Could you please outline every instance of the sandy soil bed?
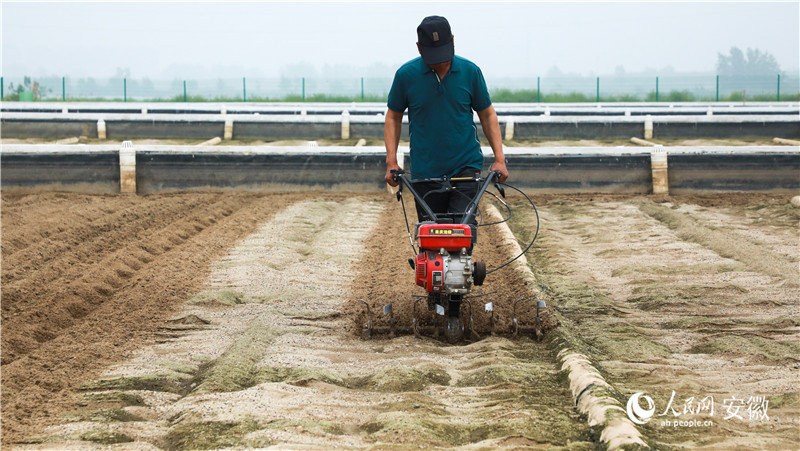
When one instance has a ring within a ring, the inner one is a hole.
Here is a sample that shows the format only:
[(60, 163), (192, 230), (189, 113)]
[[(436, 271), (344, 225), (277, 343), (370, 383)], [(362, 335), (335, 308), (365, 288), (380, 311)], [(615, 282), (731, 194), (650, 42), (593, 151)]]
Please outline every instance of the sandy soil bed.
[[(542, 205), (543, 233), (531, 266), (571, 328), (584, 340), (590, 354), (608, 374), (608, 380), (626, 397), (642, 391), (655, 401), (657, 415), (643, 427), (643, 433), (658, 447), (681, 445), (688, 446), (791, 448), (796, 441), (800, 409), (797, 374), (800, 367), (800, 321), (798, 262), (798, 211), (784, 198), (734, 196), (662, 198), (577, 197), (553, 200)], [(716, 400), (715, 415), (697, 409), (701, 399)], [(702, 420), (699, 426), (676, 427), (668, 422)], [(521, 239), (529, 233), (524, 223), (514, 226)], [(674, 392), (673, 410), (666, 409)]]
[[(2, 401), (3, 445), (58, 448), (109, 445), (134, 448), (205, 448), (279, 445), (295, 447), (451, 446), (488, 447), (555, 446), (594, 450), (600, 433), (576, 413), (550, 343), (497, 336), (455, 346), (412, 336), (361, 338), (364, 298), (376, 313), (391, 301), (399, 323), (410, 322), (410, 296), (419, 292), (405, 258), (411, 255), (399, 206), (389, 195), (302, 193), (288, 195), (203, 193), (134, 197), (47, 193), (2, 197)], [(798, 425), (798, 341), (797, 212), (785, 198), (753, 195), (636, 198), (605, 196), (538, 196), (542, 220), (541, 238), (529, 258), (544, 296), (609, 380), (623, 404), (632, 393), (645, 392), (663, 410), (673, 389), (680, 420), (705, 419), (706, 412), (681, 412), (687, 397), (713, 396), (718, 401), (712, 426), (666, 427), (658, 415), (641, 428), (651, 446), (728, 446), (792, 447)], [(510, 330), (510, 301), (531, 291), (512, 270), (491, 274), (484, 289), (496, 304), (500, 332)], [(769, 419), (724, 419), (723, 399), (733, 396), (767, 399)], [(493, 239), (497, 231), (481, 229), (475, 255), (494, 267), (509, 253)], [(532, 231), (533, 218), (519, 210), (511, 226), (523, 244)], [(489, 316), (478, 307), (474, 312), (476, 328), (486, 336)], [(529, 311), (518, 319), (532, 321)]]
[(217, 194), (197, 194), (132, 197), (48, 193), (29, 195), (2, 195), (2, 388), (3, 443), (20, 439), (32, 428), (52, 420), (53, 416), (75, 405), (74, 390), (84, 380), (153, 338), (153, 332), (204, 282), (210, 263), (221, 256), (232, 242), (242, 238), (295, 196), (291, 195)]

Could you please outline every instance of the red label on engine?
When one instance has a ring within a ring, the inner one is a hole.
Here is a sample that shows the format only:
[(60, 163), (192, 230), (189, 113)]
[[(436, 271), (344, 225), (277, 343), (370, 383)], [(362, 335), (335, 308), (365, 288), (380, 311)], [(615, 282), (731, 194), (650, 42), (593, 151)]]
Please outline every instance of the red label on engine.
[(431, 229), (430, 228), (429, 233), (433, 235), (463, 235), (465, 234), (464, 230), (460, 229)]
[(439, 249), (443, 248), (449, 251), (458, 251), (463, 248), (469, 248), (472, 244), (472, 231), (469, 225), (463, 224), (425, 224), (420, 226), (418, 233), (419, 244), (422, 249)]

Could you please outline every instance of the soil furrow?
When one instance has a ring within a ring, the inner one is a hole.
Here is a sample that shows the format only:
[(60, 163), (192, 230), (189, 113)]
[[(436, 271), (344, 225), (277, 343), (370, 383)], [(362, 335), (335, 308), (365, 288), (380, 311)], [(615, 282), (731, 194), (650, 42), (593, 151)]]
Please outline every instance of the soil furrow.
[[(39, 289), (26, 292), (9, 287), (4, 294), (4, 301), (13, 305), (21, 303), (25, 299), (36, 300), (25, 309), (14, 309), (5, 321), (6, 325), (14, 329), (29, 330), (30, 334), (14, 336), (14, 340), (4, 340), (3, 364), (7, 364), (36, 348), (42, 343), (53, 339), (63, 330), (82, 320), (88, 312), (114, 295), (119, 295), (119, 289), (133, 279), (137, 271), (147, 271), (146, 266), (138, 265), (139, 269), (133, 270), (125, 260), (135, 255), (142, 241), (150, 248), (146, 255), (139, 256), (148, 262), (139, 261), (145, 265), (198, 231), (193, 225), (201, 218), (221, 218), (230, 213), (232, 207), (240, 208), (241, 200), (236, 198), (233, 202), (225, 200), (199, 208), (189, 206), (179, 214), (187, 216), (179, 221), (163, 221), (170, 225), (137, 235), (122, 237), (120, 248), (93, 265), (89, 265), (73, 276), (69, 274), (59, 277), (50, 285), (39, 285)], [(134, 243), (125, 246), (126, 241)], [(25, 327), (36, 324), (33, 328)], [(170, 216), (177, 214), (173, 211)]]
[(103, 197), (111, 197), (57, 193), (43, 193), (36, 195), (28, 196), (32, 200), (21, 204), (17, 202), (9, 201), (16, 198), (3, 194), (2, 199), (3, 221), (3, 233), (2, 254), (5, 258), (43, 239), (49, 239), (75, 225), (65, 223), (64, 218), (74, 218), (81, 221), (87, 221), (113, 213), (114, 209), (108, 209), (108, 202), (103, 202)]
[[(145, 199), (141, 202), (136, 202), (121, 211), (112, 213), (96, 219), (85, 225), (79, 222), (73, 227), (45, 240), (39, 241), (17, 253), (8, 256), (6, 261), (12, 262), (6, 277), (3, 282), (5, 289), (12, 288), (24, 289), (26, 285), (36, 286), (50, 282), (52, 277), (80, 270), (93, 264), (96, 260), (114, 249), (113, 245), (121, 241), (138, 239), (142, 235), (149, 233), (152, 228), (161, 226), (156, 218), (169, 218), (174, 215), (216, 201), (219, 195), (208, 195), (208, 198), (198, 198), (185, 201), (179, 198), (174, 199)], [(24, 281), (19, 280), (19, 275), (24, 275)]]
[[(268, 218), (297, 195), (228, 194), (234, 208), (223, 206), (219, 208), (219, 220), (204, 218), (200, 222), (210, 225), (193, 236), (189, 236), (179, 245), (173, 244), (157, 259), (142, 254), (136, 261), (142, 261), (140, 269), (119, 292), (113, 292), (101, 305), (91, 305), (80, 322), (21, 359), (3, 367), (2, 378), (3, 444), (16, 441), (54, 419), (58, 413), (77, 407), (74, 391), (82, 383), (110, 363), (124, 358), (146, 341), (152, 341), (163, 321), (202, 284), (212, 261), (221, 256), (230, 245), (251, 232), (257, 224)], [(187, 221), (181, 213), (170, 218), (176, 230), (190, 230), (196, 221)], [(3, 337), (25, 334), (25, 330), (11, 329), (4, 323)], [(199, 194), (178, 195), (188, 200), (207, 197)], [(52, 296), (52, 307), (57, 307), (62, 299)], [(107, 197), (111, 208), (119, 205), (114, 198)]]

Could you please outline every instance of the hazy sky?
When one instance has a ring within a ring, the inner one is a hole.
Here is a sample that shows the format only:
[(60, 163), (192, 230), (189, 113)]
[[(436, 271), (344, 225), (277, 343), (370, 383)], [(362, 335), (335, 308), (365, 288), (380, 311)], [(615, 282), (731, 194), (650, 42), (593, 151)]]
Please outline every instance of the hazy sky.
[(800, 2), (712, 3), (681, 2), (573, 3), (208, 3), (13, 3), (2, 1), (2, 73), (8, 76), (31, 75), (112, 76), (118, 67), (129, 68), (132, 77), (163, 77), (186, 71), (189, 77), (246, 76), (277, 76), (283, 66), (305, 62), (318, 66), (340, 63), (366, 67), (379, 62), (393, 67), (416, 56), (416, 25), (428, 14), (448, 17), (455, 35), (456, 53), (481, 65), (487, 77), (544, 75), (553, 65), (565, 72), (610, 74), (620, 64), (629, 72), (670, 67), (677, 71), (714, 71), (718, 52), (726, 52), (731, 46), (752, 47), (771, 52), (784, 70), (798, 70), (800, 50)]

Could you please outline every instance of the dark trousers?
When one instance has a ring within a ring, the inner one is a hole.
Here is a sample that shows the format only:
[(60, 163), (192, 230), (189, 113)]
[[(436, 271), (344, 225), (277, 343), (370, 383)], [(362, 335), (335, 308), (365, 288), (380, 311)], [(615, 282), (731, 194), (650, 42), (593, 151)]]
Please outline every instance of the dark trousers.
[[(452, 185), (457, 189), (455, 191), (440, 193), (432, 193), (425, 197), (428, 192), (443, 188), (441, 183), (435, 182), (425, 182), (415, 183), (414, 187), (420, 196), (425, 198), (425, 201), (437, 216), (441, 213), (452, 214), (452, 217), (442, 217), (439, 222), (461, 223), (463, 219), (463, 214), (471, 201), (477, 193), (480, 187), (478, 182), (470, 181), (463, 182), (453, 181)], [(458, 172), (455, 177), (475, 177), (481, 173), (478, 169), (467, 167)], [(477, 225), (476, 214), (472, 214), (467, 222), (472, 227), (473, 245), (476, 239)], [(420, 222), (431, 220), (420, 206), (419, 202), (415, 200), (418, 218)]]

